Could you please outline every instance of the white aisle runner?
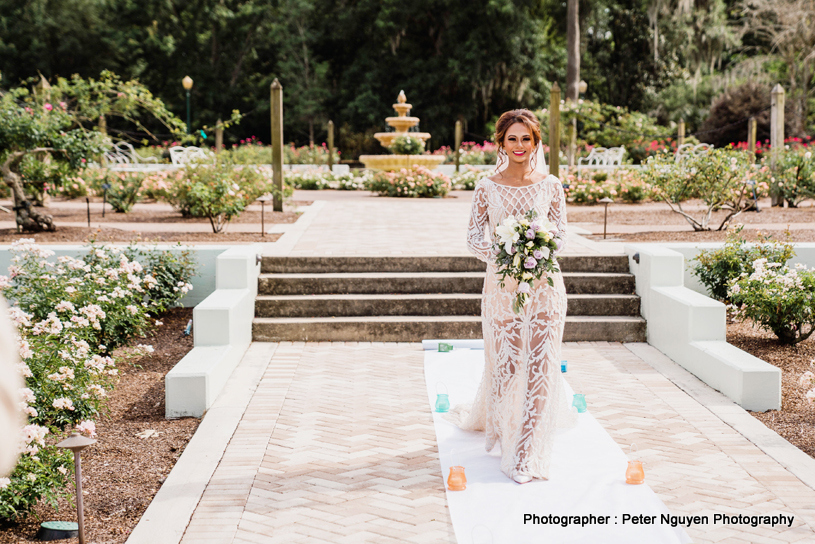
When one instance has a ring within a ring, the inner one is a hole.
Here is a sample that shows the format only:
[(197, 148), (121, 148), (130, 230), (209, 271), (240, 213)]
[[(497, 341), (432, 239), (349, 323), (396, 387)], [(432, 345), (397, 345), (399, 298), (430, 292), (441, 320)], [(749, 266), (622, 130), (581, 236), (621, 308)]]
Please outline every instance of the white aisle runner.
[[(556, 438), (549, 480), (518, 485), (500, 472), (500, 453), (486, 453), (484, 433), (464, 431), (434, 411), (434, 420), (442, 470), (446, 486), (452, 454), (456, 465), (465, 466), (467, 488), (463, 491), (447, 491), (448, 504), (458, 544), (468, 544), (485, 542), (483, 525), (490, 530), (493, 544), (683, 544), (692, 542), (683, 529), (662, 522), (661, 515), (670, 513), (648, 485), (648, 466), (644, 467), (647, 484), (631, 485), (625, 483), (626, 455), (592, 416), (589, 397), (589, 411), (579, 414), (577, 428), (559, 432)], [(438, 341), (425, 341), (425, 374), (431, 411), (435, 405), (438, 381), (447, 387), (451, 406), (473, 402), (484, 366), (483, 350), (464, 348), (445, 353), (436, 352)], [(562, 516), (586, 516), (583, 521), (568, 517), (564, 528)], [(607, 524), (600, 524), (598, 518), (608, 519)], [(634, 523), (651, 520), (652, 524)], [(567, 386), (570, 401), (572, 390)]]

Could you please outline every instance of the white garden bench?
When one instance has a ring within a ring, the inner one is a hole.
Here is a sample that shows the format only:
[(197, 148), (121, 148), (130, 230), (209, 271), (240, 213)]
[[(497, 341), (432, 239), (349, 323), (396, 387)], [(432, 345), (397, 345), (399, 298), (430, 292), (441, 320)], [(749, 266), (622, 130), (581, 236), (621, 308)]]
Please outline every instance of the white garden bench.
[(613, 170), (618, 168), (622, 165), (622, 161), (625, 154), (625, 150), (624, 146), (608, 148), (598, 146), (593, 148), (587, 157), (578, 159), (577, 169), (578, 173), (582, 169)]
[(712, 144), (702, 143), (700, 144), (684, 144), (678, 147), (675, 156), (675, 162), (680, 163), (685, 156), (700, 156), (708, 154), (714, 147)]
[(154, 157), (143, 157), (138, 154), (130, 143), (121, 141), (111, 146), (108, 151), (104, 153), (104, 157), (108, 164), (133, 164), (156, 163), (159, 161)]
[(182, 146), (174, 146), (169, 149), (172, 164), (177, 165), (185, 165), (193, 163), (212, 163), (215, 159), (215, 155), (211, 152), (195, 146), (190, 146), (186, 147)]

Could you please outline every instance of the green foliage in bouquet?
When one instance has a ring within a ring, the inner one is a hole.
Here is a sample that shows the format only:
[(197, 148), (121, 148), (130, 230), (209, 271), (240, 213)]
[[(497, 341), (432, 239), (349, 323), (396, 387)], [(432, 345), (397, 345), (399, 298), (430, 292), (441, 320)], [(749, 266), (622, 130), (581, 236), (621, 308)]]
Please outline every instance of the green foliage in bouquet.
[(728, 230), (724, 246), (719, 249), (700, 252), (691, 262), (696, 262), (691, 268), (691, 273), (696, 276), (706, 288), (711, 297), (724, 302), (729, 302), (728, 291), (728, 286), (744, 274), (751, 275), (753, 271), (753, 262), (763, 258), (766, 262), (784, 264), (794, 256), (794, 250), (788, 233), (788, 239), (786, 243), (770, 239), (773, 237), (759, 234), (759, 241), (754, 244), (748, 243), (742, 235), (743, 225), (739, 225)]
[(425, 147), (424, 141), (418, 138), (410, 136), (398, 136), (393, 141), (389, 148), (391, 153), (399, 155), (414, 155), (423, 154)]

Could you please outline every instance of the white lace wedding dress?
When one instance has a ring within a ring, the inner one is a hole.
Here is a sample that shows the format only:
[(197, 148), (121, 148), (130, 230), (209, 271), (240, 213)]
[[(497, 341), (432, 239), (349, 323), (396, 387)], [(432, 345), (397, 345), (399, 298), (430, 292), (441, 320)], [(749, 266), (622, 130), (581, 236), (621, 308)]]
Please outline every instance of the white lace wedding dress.
[(561, 347), (567, 304), (564, 283), (560, 272), (552, 274), (555, 286), (550, 286), (544, 277), (533, 282), (530, 301), (518, 315), (511, 308), (518, 282), (507, 278), (504, 289), (500, 287), (491, 244), (484, 236), (493, 234), (497, 225), (510, 214), (520, 217), (532, 208), (558, 228), (555, 237), (560, 248), (565, 238), (566, 217), (564, 192), (558, 178), (550, 176), (541, 181), (523, 188), (501, 185), (484, 176), (474, 190), (468, 237), (468, 249), (488, 265), (483, 289), (482, 308), (485, 369), (473, 406), (457, 406), (453, 411), (452, 417), (463, 429), (485, 431), (487, 452), (501, 444), (501, 469), (510, 479), (517, 475), (541, 479), (548, 478), (555, 433), (557, 428), (576, 424), (576, 412), (570, 410), (560, 373)]

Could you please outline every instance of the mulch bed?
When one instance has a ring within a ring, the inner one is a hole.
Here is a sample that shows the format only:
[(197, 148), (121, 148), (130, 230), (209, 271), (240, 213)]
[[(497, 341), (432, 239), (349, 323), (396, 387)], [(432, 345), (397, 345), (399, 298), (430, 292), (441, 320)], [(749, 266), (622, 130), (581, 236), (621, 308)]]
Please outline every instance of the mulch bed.
[(805, 341), (793, 346), (780, 345), (773, 334), (754, 327), (749, 323), (736, 322), (727, 324), (727, 342), (777, 367), (782, 370), (782, 409), (777, 411), (751, 412), (751, 414), (788, 441), (809, 455), (815, 458), (815, 407), (809, 405), (804, 397), (808, 389), (798, 386), (798, 379), (807, 370), (815, 371), (810, 363), (815, 361), (815, 335)]
[(206, 232), (158, 232), (148, 231), (142, 232), (121, 230), (113, 228), (61, 227), (57, 226), (57, 230), (53, 232), (27, 233), (19, 233), (14, 229), (0, 229), (0, 243), (7, 244), (19, 239), (33, 239), (39, 243), (85, 243), (91, 238), (98, 242), (130, 242), (151, 243), (155, 242), (230, 243), (274, 242), (283, 235), (279, 233), (261, 235), (259, 226), (258, 232), (224, 232), (220, 233)]
[[(119, 363), (120, 379), (114, 390), (110, 392), (107, 416), (96, 419), (98, 442), (82, 452), (82, 466), (85, 513), (86, 541), (97, 543), (124, 543), (128, 535), (136, 525), (180, 456), (199, 425), (198, 418), (164, 419), (164, 376), (193, 346), (193, 337), (182, 334), (192, 314), (192, 308), (176, 308), (159, 318), (164, 323), (147, 337), (133, 342), (153, 345), (154, 353)], [(33, 516), (19, 525), (0, 527), (0, 544), (37, 543), (36, 535), (41, 521), (57, 520), (76, 521), (76, 510), (65, 501), (60, 501), (58, 512), (43, 504), (36, 506), (35, 513), (42, 519), (38, 522)], [(159, 435), (143, 439), (134, 435), (149, 429), (157, 431)], [(58, 541), (76, 543), (77, 538)]]
[[(608, 241), (639, 242), (724, 242), (726, 238), (726, 231), (705, 231), (697, 232), (690, 230), (684, 231), (664, 231), (618, 234), (608, 234)], [(811, 230), (791, 230), (792, 242), (815, 242), (815, 229)], [(772, 235), (772, 240), (786, 241), (786, 232), (777, 230), (761, 230), (762, 235)], [(746, 240), (753, 241), (758, 239), (757, 235), (759, 231), (746, 225), (741, 234)], [(593, 235), (587, 237), (598, 242), (602, 240), (602, 235)]]
[[(198, 217), (184, 217), (179, 212), (171, 211), (140, 211), (134, 210), (127, 213), (114, 213), (108, 206), (104, 218), (99, 211), (92, 210), (91, 219), (93, 223), (174, 223), (195, 224), (200, 223), (209, 224), (209, 219)], [(255, 223), (260, 224), (262, 219), (267, 225), (274, 224), (295, 223), (300, 214), (293, 211), (273, 212), (270, 204), (263, 213), (263, 218), (261, 211), (247, 210), (231, 220), (231, 223)], [(87, 223), (87, 211), (78, 212), (74, 209), (60, 208), (53, 206), (42, 210), (53, 216), (55, 224), (72, 222)]]
[[(608, 222), (610, 226), (614, 224), (637, 225), (685, 225), (689, 231), (693, 229), (685, 218), (679, 214), (671, 211), (666, 203), (631, 204), (617, 203), (608, 206)], [(815, 221), (815, 209), (808, 201), (797, 208), (787, 208), (760, 206), (760, 212), (746, 211), (736, 216), (730, 223), (757, 224), (775, 224), (806, 223)], [(604, 218), (604, 206), (584, 206), (568, 205), (567, 210), (568, 221), (576, 223), (594, 223), (602, 225)], [(698, 201), (689, 201), (687, 208), (683, 203), (683, 208), (693, 217), (701, 218), (702, 212), (696, 209), (703, 204)], [(717, 228), (728, 213), (724, 211), (713, 212), (709, 225), (713, 228)]]

